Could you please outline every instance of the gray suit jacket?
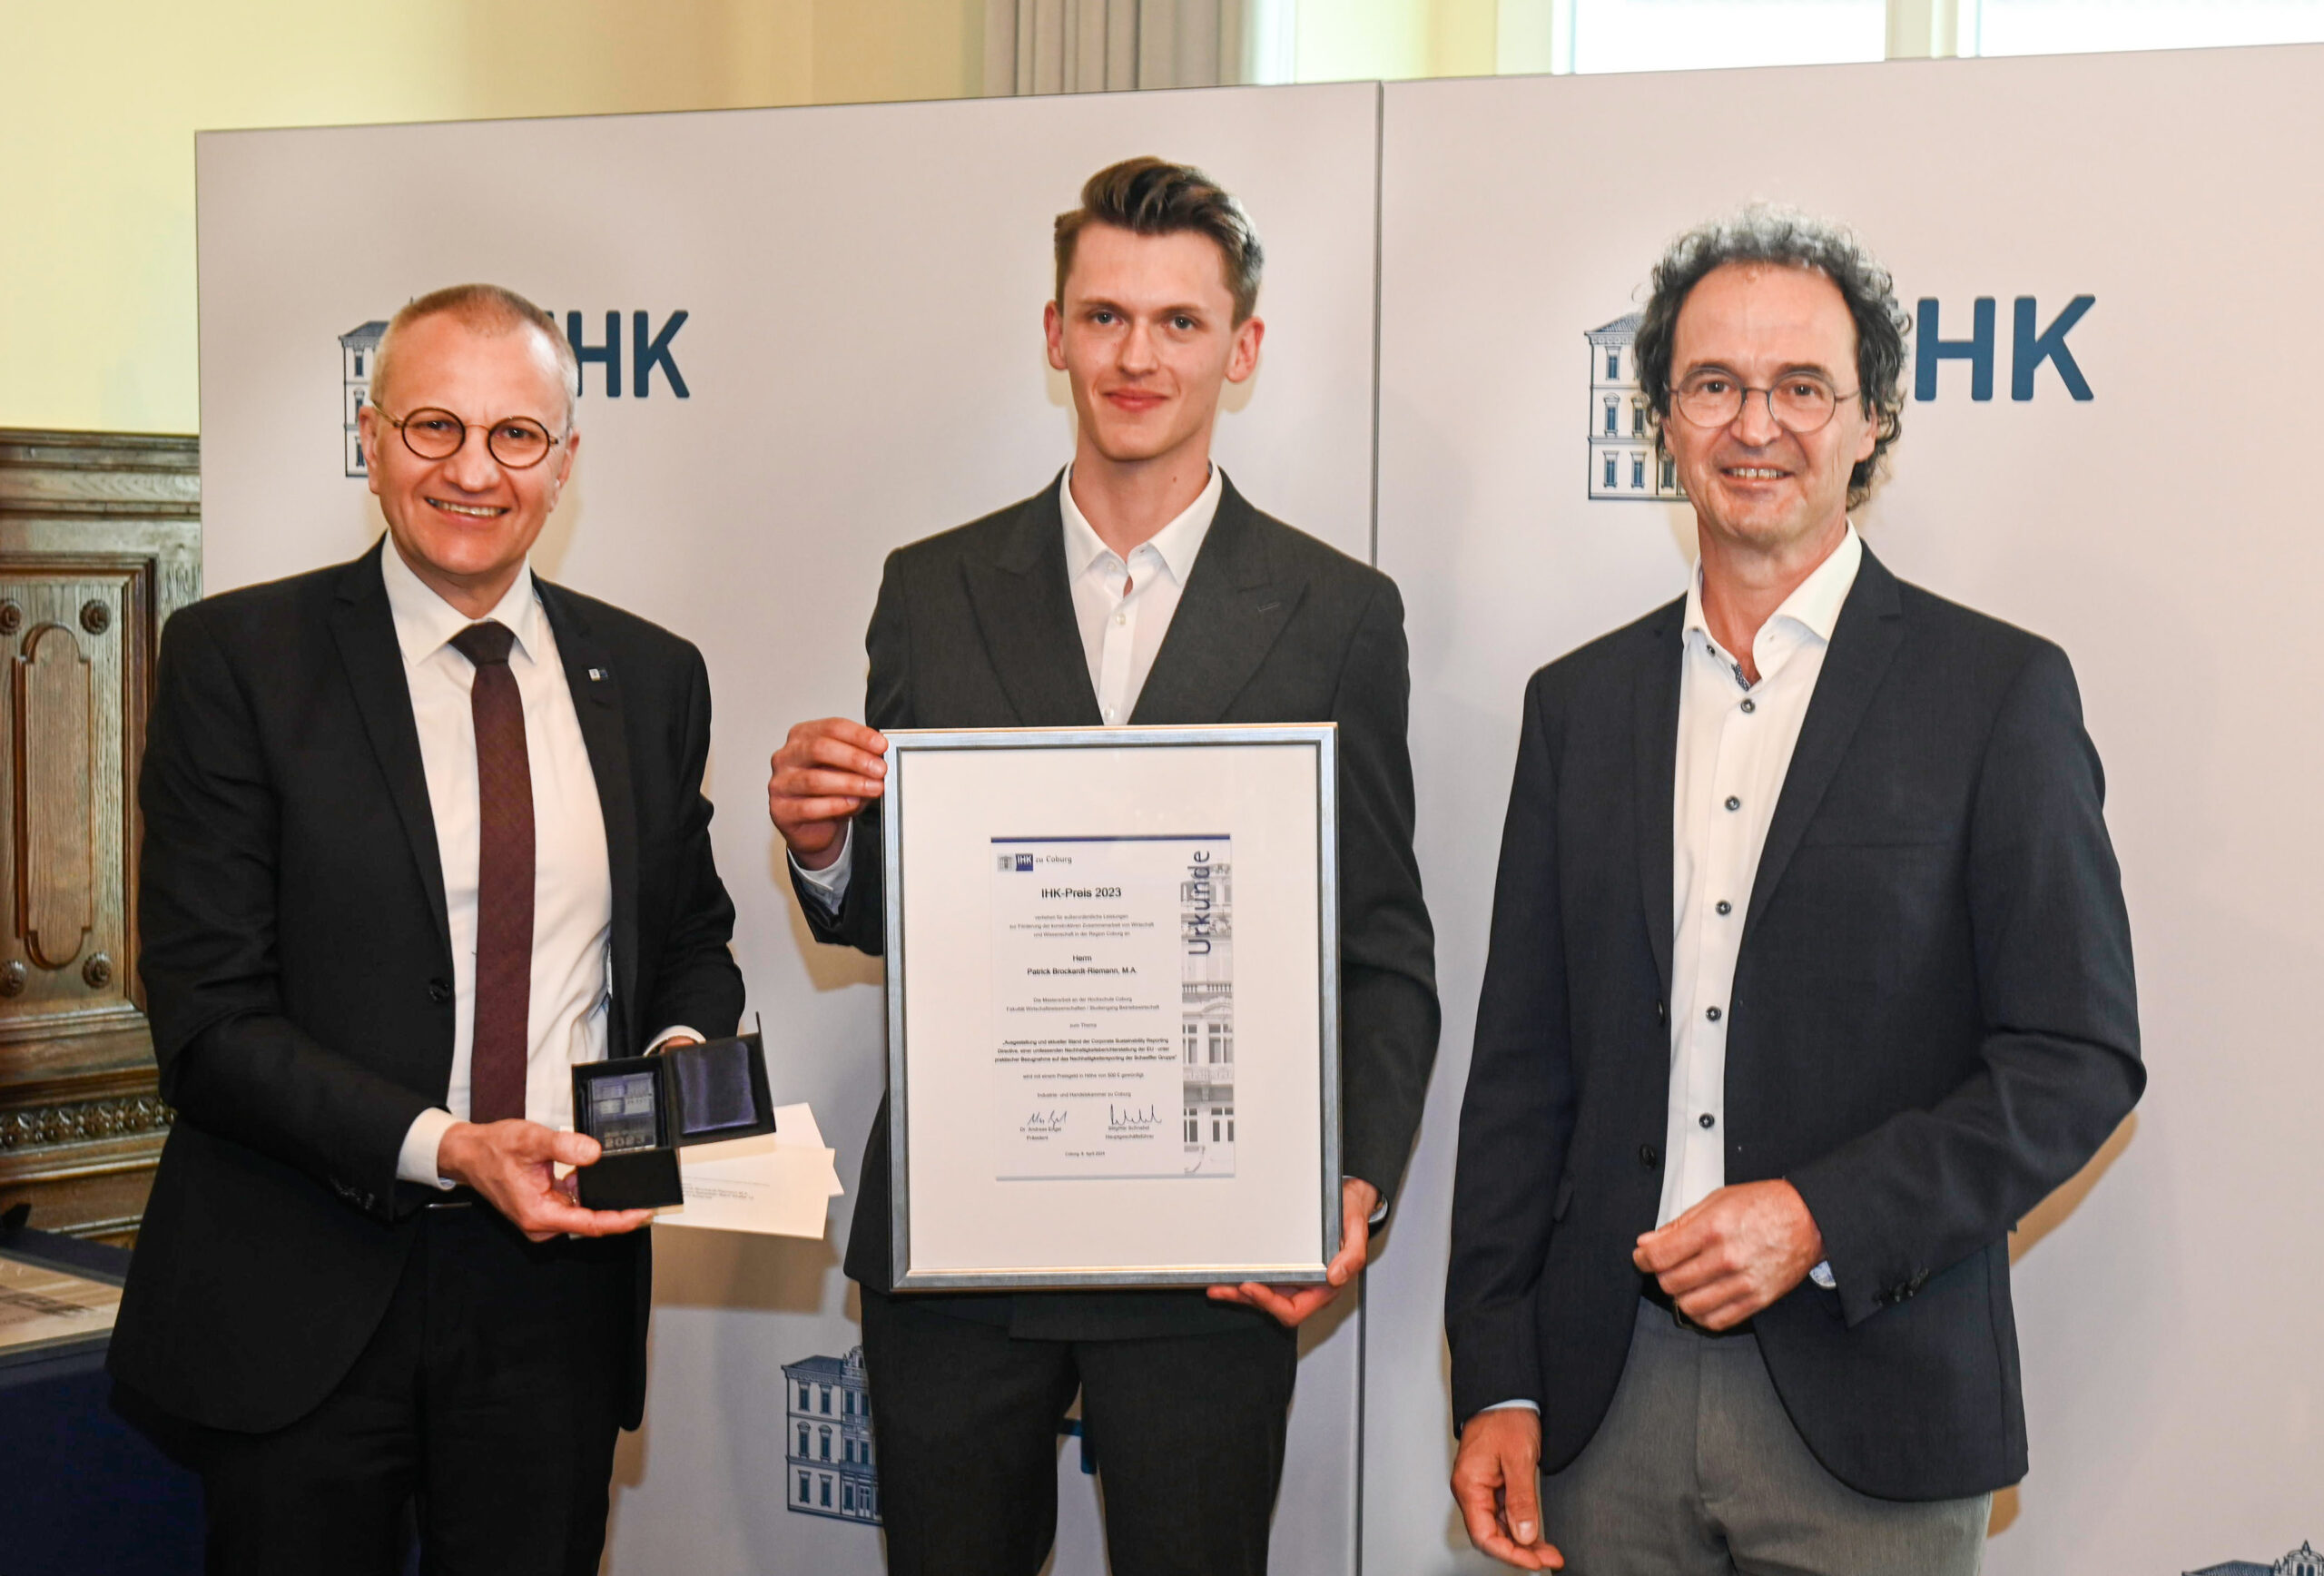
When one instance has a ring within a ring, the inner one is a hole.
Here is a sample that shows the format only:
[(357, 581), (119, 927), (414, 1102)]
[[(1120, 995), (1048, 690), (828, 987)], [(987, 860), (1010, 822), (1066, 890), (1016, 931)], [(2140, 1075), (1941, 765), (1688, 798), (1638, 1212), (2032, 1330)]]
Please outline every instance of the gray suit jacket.
[[(1403, 1171), (1421, 1112), (1439, 1027), (1431, 930), (1413, 849), (1413, 791), (1406, 736), (1409, 684), (1401, 598), (1390, 578), (1253, 508), (1229, 483), (1132, 717), (1133, 724), (1330, 722), (1339, 724), (1344, 1169), (1392, 1196)], [(1101, 725), (1071, 600), (1059, 497), (1062, 477), (1039, 494), (970, 524), (891, 554), (866, 641), (870, 662), (866, 720), (878, 729)], [(1020, 1333), (1073, 1338), (1178, 1334), (1234, 1327), (1262, 1315), (1192, 1293), (1026, 1294), (945, 1299), (957, 1311), (1009, 1324)], [(878, 803), (858, 816), (853, 873), (837, 916), (803, 891), (803, 910), (818, 938), (879, 954), (884, 942)], [(879, 1290), (890, 1286), (888, 1118), (884, 1102), (868, 1144), (846, 1267), (852, 1277)]]

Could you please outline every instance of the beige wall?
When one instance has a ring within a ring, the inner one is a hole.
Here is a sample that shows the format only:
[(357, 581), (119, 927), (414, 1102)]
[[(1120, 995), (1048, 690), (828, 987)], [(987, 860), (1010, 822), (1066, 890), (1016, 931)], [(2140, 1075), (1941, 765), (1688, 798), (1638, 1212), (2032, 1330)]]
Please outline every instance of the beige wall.
[[(1297, 0), (1295, 21), (1296, 79), (1310, 82), (1492, 74), (1496, 69), (1502, 0)], [(1545, 10), (1550, 0), (1530, 0), (1534, 7)]]
[(0, 54), (0, 426), (192, 432), (198, 428), (192, 135), (198, 129), (564, 114), (962, 96), (980, 89), (983, 0), (405, 0), (365, 5), (270, 0), (77, 0), (69, 5), (11, 0), (0, 16), (8, 42)]

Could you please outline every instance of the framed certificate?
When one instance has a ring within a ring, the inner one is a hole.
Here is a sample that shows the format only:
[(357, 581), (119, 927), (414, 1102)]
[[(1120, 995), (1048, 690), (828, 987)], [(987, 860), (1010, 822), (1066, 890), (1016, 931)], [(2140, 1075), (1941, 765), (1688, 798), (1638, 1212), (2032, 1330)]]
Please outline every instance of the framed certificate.
[(1319, 1283), (1340, 1242), (1341, 1217), (1335, 734), (1328, 724), (891, 733), (883, 831), (894, 1286), (901, 1291)]

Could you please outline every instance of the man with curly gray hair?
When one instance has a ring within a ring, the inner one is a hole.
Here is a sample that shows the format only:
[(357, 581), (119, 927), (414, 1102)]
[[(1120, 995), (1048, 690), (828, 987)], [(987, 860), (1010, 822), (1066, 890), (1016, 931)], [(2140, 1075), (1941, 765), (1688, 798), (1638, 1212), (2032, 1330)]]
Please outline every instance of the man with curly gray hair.
[(2012, 1224), (2089, 1161), (2143, 1088), (2127, 917), (2071, 666), (2056, 645), (1898, 581), (1866, 548), (1852, 523), (1899, 430), (1905, 330), (1888, 274), (1844, 228), (1762, 206), (1679, 237), (1658, 264), (1635, 347), (1644, 397), (1696, 517), (1699, 563), (1685, 596), (1541, 669), (1528, 688), (1459, 1148), (1446, 1317), (1461, 1443), (1452, 1487), (1476, 1545), (1517, 1568), (1692, 1572), (1972, 1573), (1978, 1568), (1993, 1492), (2021, 1478), (2028, 1463), (2006, 1246)]
[(1675, 338), (1680, 309), (1699, 282), (1727, 267), (1790, 268), (1821, 274), (1838, 293), (1855, 336), (1853, 368), (1862, 416), (1872, 430), (1872, 450), (1850, 465), (1846, 504), (1852, 508), (1867, 501), (1888, 449), (1900, 434), (1910, 317), (1897, 304), (1890, 274), (1864, 249), (1850, 231), (1788, 210), (1757, 204), (1733, 219), (1691, 230), (1672, 245), (1654, 271), (1650, 298), (1640, 323), (1634, 350), (1640, 382), (1654, 419), (1659, 448), (1669, 453), (1666, 432), (1672, 409)]

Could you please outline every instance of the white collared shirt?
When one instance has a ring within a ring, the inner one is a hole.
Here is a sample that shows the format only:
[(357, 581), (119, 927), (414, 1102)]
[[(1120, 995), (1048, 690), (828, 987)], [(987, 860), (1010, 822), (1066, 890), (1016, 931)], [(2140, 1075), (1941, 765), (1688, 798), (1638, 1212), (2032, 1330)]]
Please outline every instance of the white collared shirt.
[[(1224, 487), (1223, 473), (1213, 464), (1205, 488), (1187, 508), (1124, 559), (1104, 545), (1073, 496), (1070, 467), (1059, 489), (1067, 571), (1091, 685), (1104, 726), (1125, 725), (1132, 714), (1179, 605), (1187, 576), (1215, 520)], [(852, 851), (851, 822), (838, 858), (820, 871), (807, 871), (793, 859), (792, 867), (835, 912), (847, 890)]]
[(1205, 488), (1184, 511), (1124, 559), (1103, 543), (1078, 507), (1072, 491), (1070, 468), (1060, 492), (1067, 565), (1076, 615), (1102, 721), (1108, 727), (1128, 724), (1173, 619), (1188, 575), (1215, 519), (1223, 489), (1222, 473), (1213, 465)]
[[(1724, 1185), (1726, 1035), (1741, 933), (1768, 831), (1839, 614), (1860, 568), (1864, 548), (1851, 520), (1842, 541), (1759, 628), (1752, 645), (1758, 683), (1746, 685), (1738, 664), (1711, 636), (1702, 608), (1699, 563), (1687, 596), (1672, 815), (1674, 932), (1665, 1182), (1656, 1225), (1660, 1227)], [(1481, 1410), (1540, 1409), (1531, 1399), (1511, 1399)], [(1819, 1285), (1834, 1285), (1827, 1261), (1809, 1272)]]
[(1712, 636), (1703, 615), (1699, 565), (1687, 597), (1672, 813), (1674, 931), (1665, 1180), (1657, 1225), (1664, 1225), (1725, 1184), (1725, 1079), (1730, 999), (1745, 920), (1768, 832), (1840, 611), (1857, 576), (1865, 549), (1851, 522), (1839, 544), (1761, 626), (1752, 643), (1758, 683), (1746, 685), (1739, 665)]
[[(552, 1128), (568, 1128), (572, 1122), (570, 1067), (606, 1056), (610, 991), (611, 883), (605, 825), (596, 780), (556, 645), (527, 565), (489, 616), (515, 634), (508, 662), (522, 700), (533, 793), (536, 862), (534, 933), (527, 1031), (527, 1118)], [(471, 692), (476, 668), (449, 642), (473, 622), (418, 578), (390, 538), (381, 551), (382, 572), (409, 687), (442, 871), (452, 951), (455, 1021), (453, 1060), (444, 1107), (423, 1112), (408, 1133), (399, 1159), (398, 1177), (443, 1186), (435, 1163), (443, 1132), (468, 1115), (474, 1029), (480, 814)]]

